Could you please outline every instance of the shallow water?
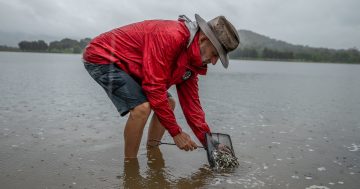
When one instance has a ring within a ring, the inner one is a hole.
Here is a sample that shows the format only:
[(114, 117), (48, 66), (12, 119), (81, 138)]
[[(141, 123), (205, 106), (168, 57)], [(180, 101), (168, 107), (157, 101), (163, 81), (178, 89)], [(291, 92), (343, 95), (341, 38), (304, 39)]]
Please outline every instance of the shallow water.
[[(0, 52), (0, 178), (1, 188), (305, 188), (313, 189), (342, 188), (357, 188), (360, 184), (360, 98), (360, 65), (297, 63), (250, 61), (231, 61), (229, 69), (225, 70), (219, 65), (210, 67), (208, 75), (200, 79), (200, 94), (207, 121), (214, 132), (227, 133), (231, 135), (235, 152), (239, 159), (240, 167), (234, 170), (214, 171), (208, 167), (205, 150), (200, 149), (190, 152), (179, 151), (175, 146), (160, 145), (160, 149), (145, 150), (146, 130), (144, 135), (138, 159), (129, 161), (123, 160), (123, 127), (127, 118), (120, 118), (112, 104), (103, 91), (88, 75), (82, 65), (80, 55), (74, 55)], [(178, 106), (175, 111), (178, 121), (185, 131), (191, 132)], [(163, 141), (172, 142), (171, 138), (167, 133)], [(176, 97), (174, 89), (169, 90)]]

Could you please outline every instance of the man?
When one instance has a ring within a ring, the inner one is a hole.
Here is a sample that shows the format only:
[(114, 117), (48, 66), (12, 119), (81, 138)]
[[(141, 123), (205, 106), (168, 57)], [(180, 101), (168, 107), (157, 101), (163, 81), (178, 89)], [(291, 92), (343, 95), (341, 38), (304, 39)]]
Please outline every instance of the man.
[(179, 101), (187, 122), (200, 142), (205, 146), (205, 136), (210, 130), (205, 120), (205, 116), (200, 103), (198, 91), (198, 75), (205, 75), (207, 70), (207, 64), (216, 64), (219, 57), (225, 69), (229, 62), (227, 53), (237, 48), (240, 41), (235, 27), (222, 15), (207, 22), (196, 14), (196, 22), (192, 22), (185, 16), (180, 16), (178, 21), (164, 20), (149, 20), (121, 27), (102, 34), (92, 40), (86, 48), (83, 56), (85, 67), (94, 80), (103, 87), (122, 117), (130, 112), (124, 131), (125, 149), (125, 158), (135, 158), (137, 155), (144, 127), (152, 109), (154, 113), (149, 127), (147, 144), (151, 146), (157, 144), (161, 139), (166, 129), (173, 138), (174, 142), (180, 149), (188, 151), (198, 148), (196, 144), (181, 128), (176, 121), (174, 113), (175, 101), (167, 91), (172, 85), (176, 85)]

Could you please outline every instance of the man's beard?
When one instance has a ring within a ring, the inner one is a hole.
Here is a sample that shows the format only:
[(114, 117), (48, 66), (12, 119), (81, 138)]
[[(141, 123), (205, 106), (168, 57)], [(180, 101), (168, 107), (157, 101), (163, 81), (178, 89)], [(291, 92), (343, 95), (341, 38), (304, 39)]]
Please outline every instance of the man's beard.
[(205, 58), (207, 57), (202, 57), (202, 64), (205, 65), (210, 63), (210, 60), (208, 59)]

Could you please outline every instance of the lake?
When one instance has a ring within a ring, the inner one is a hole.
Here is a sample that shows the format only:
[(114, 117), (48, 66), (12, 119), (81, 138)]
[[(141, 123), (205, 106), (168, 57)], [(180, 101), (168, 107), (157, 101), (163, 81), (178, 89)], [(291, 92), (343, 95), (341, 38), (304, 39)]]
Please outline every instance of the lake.
[[(340, 64), (250, 61), (231, 60), (229, 67), (226, 71), (221, 65), (209, 66), (208, 76), (200, 77), (199, 83), (201, 100), (207, 121), (213, 132), (229, 133), (240, 165), (237, 169), (218, 171), (212, 170), (208, 165), (205, 151), (201, 148), (191, 152), (180, 151), (176, 146), (161, 145), (159, 149), (146, 150), (146, 128), (137, 160), (124, 161), (123, 146), (123, 129), (127, 118), (121, 118), (103, 90), (92, 79), (83, 67), (80, 55), (0, 52), (0, 178), (1, 188), (277, 188), (327, 189), (332, 188), (357, 189), (360, 185), (360, 65)], [(178, 122), (185, 131), (192, 134), (178, 105), (175, 110)], [(163, 142), (173, 142), (171, 137), (166, 132)], [(176, 99), (176, 91), (171, 87), (170, 91)]]

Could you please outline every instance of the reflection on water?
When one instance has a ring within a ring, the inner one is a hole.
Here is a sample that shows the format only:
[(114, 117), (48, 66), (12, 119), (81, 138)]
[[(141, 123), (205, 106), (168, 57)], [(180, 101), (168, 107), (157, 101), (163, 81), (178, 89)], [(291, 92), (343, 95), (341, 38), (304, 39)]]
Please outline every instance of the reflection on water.
[(178, 178), (176, 181), (171, 178), (172, 174), (166, 168), (164, 159), (159, 147), (152, 147), (147, 150), (147, 169), (144, 176), (141, 175), (139, 163), (138, 158), (124, 159), (124, 172), (122, 176), (123, 182), (123, 187), (126, 188), (136, 189), (145, 188), (155, 189), (160, 188), (168, 188), (172, 187), (179, 188), (199, 188), (207, 185), (210, 178), (213, 178), (213, 171), (206, 166), (200, 168), (194, 173), (190, 177), (184, 178)]

